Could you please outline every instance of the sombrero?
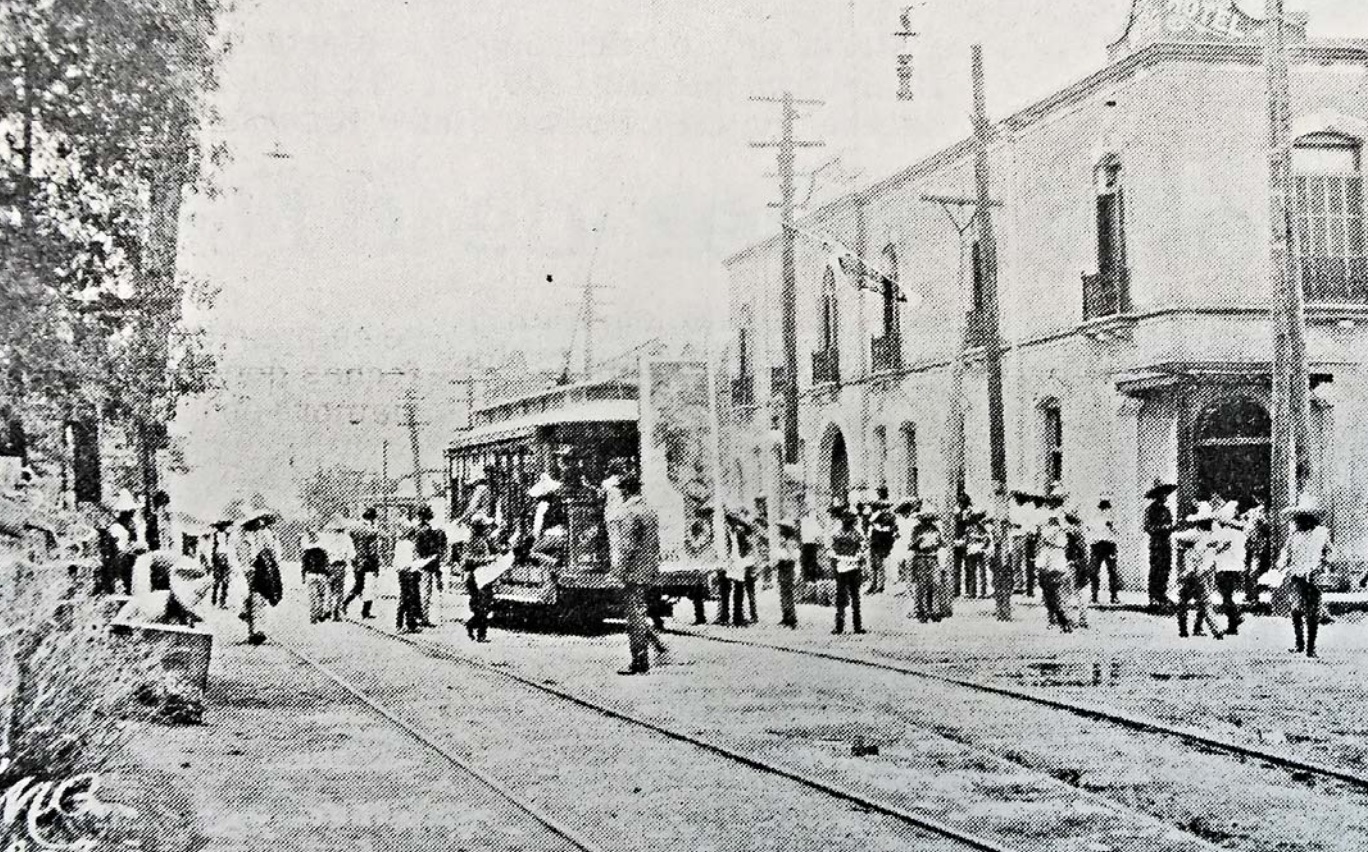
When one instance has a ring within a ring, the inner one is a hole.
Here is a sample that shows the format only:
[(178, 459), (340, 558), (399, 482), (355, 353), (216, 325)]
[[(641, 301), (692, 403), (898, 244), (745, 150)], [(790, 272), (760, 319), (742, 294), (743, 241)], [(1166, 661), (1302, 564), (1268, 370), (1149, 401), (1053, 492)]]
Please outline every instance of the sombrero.
[(527, 492), (529, 497), (536, 499), (546, 496), (555, 492), (562, 487), (562, 483), (551, 477), (549, 473), (543, 473), (536, 483)]
[(1202, 501), (1197, 504), (1195, 512), (1187, 517), (1186, 521), (1190, 523), (1197, 523), (1216, 520), (1218, 516), (1208, 501)]
[(1155, 479), (1154, 483), (1150, 489), (1144, 495), (1146, 499), (1163, 499), (1177, 490), (1177, 485), (1169, 483), (1163, 483), (1160, 479)]
[(1287, 518), (1306, 517), (1320, 520), (1324, 513), (1324, 510), (1311, 501), (1307, 496), (1303, 494), (1294, 505), (1283, 510), (1282, 514)]
[(127, 512), (133, 512), (137, 511), (139, 507), (131, 493), (128, 489), (123, 489), (118, 494), (111, 509), (116, 514), (121, 514)]

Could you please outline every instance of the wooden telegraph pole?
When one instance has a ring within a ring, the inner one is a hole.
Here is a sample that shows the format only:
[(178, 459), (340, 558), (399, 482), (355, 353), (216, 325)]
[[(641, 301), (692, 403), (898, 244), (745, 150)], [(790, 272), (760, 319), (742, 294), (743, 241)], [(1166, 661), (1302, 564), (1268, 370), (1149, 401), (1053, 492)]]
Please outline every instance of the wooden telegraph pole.
[(1286, 49), (1286, 23), (1282, 0), (1265, 0), (1265, 61), (1269, 125), (1270, 284), (1273, 333), (1272, 405), (1273, 433), (1270, 518), (1273, 522), (1274, 548), (1281, 547), (1286, 527), (1278, 521), (1282, 510), (1291, 505), (1308, 486), (1312, 473), (1309, 434), (1309, 380), (1305, 342), (1304, 297), (1294, 250), (1294, 235), (1290, 203), (1292, 139), (1290, 109), (1290, 85)]
[(986, 88), (981, 44), (972, 46), (972, 66), (976, 149), (975, 172), (977, 195), (977, 218), (982, 268), (982, 277), (985, 361), (988, 375), (988, 404), (990, 463), (998, 547), (994, 566), (997, 619), (1011, 621), (1013, 581), (1006, 576), (1010, 566), (1003, 564), (1003, 544), (1007, 539), (1007, 471), (999, 313), (997, 249), (992, 222), (990, 184), (989, 146), (991, 133), (986, 106)]
[[(794, 135), (794, 125), (798, 117), (796, 106), (802, 105), (821, 106), (823, 101), (796, 98), (787, 90), (781, 97), (751, 97), (752, 101), (781, 104), (781, 137), (777, 140), (749, 143), (754, 148), (776, 148), (781, 197), (778, 207), (781, 211), (781, 271), (782, 279), (781, 302), (781, 318), (784, 365), (783, 459), (785, 466), (799, 463), (799, 442), (797, 364), (796, 232), (794, 227), (796, 154), (799, 148), (820, 147), (825, 143), (818, 141), (797, 141)], [(789, 506), (790, 489), (783, 479), (781, 512), (791, 516), (793, 507)]]

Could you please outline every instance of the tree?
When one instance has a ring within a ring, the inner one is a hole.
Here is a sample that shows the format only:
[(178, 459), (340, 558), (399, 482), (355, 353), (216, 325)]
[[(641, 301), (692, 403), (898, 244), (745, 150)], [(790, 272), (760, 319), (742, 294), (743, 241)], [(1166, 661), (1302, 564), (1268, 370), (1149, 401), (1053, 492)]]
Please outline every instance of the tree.
[(187, 299), (201, 299), (209, 290), (175, 276), (177, 224), (184, 191), (212, 191), (207, 175), (227, 154), (221, 147), (202, 151), (201, 131), (216, 118), (205, 97), (216, 86), (215, 69), (228, 44), (218, 30), (224, 0), (0, 0), (0, 257), (0, 395), (26, 424), (35, 444), (49, 452), (65, 421), (111, 419), (133, 431), (145, 457), (183, 396), (207, 390), (215, 366), (201, 332), (183, 327), (182, 310)]
[(350, 513), (363, 495), (388, 494), (394, 491), (393, 483), (385, 483), (380, 476), (370, 471), (359, 470), (340, 465), (317, 470), (301, 481), (300, 488), (301, 502), (309, 513), (311, 524), (320, 525), (335, 515)]

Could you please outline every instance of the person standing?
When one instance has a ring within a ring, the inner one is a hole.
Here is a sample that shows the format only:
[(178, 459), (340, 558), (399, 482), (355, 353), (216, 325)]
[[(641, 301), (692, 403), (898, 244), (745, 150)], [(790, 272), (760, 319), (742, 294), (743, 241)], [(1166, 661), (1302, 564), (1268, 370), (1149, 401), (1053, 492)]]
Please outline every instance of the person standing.
[(988, 568), (994, 555), (994, 545), (990, 529), (987, 524), (987, 512), (978, 509), (970, 515), (968, 519), (965, 543), (965, 562), (966, 594), (972, 597), (989, 598), (991, 594)]
[(361, 619), (366, 620), (375, 618), (372, 611), (376, 584), (379, 578), (380, 562), (380, 542), (377, 524), (378, 512), (373, 506), (363, 511), (361, 527), (350, 531), (355, 555), (353, 566), (354, 578), (353, 588), (342, 603), (343, 613), (357, 597), (362, 600)]
[(896, 542), (898, 533), (896, 519), (888, 499), (888, 488), (881, 486), (877, 492), (877, 497), (872, 506), (869, 527), (869, 544), (871, 579), (867, 594), (873, 595), (885, 592), (887, 564)]
[(1030, 544), (1031, 537), (1036, 533), (1036, 519), (1034, 514), (1031, 496), (1023, 492), (1017, 491), (1012, 493), (1012, 501), (1009, 507), (1008, 526), (1009, 544), (1010, 550), (1008, 556), (1011, 566), (1011, 580), (1014, 592), (1025, 591), (1028, 575), (1033, 577), (1034, 569), (1032, 564), (1034, 557)]
[(138, 506), (131, 493), (125, 489), (117, 497), (113, 510), (115, 521), (108, 529), (112, 545), (111, 549), (113, 573), (111, 591), (122, 586), (122, 594), (126, 596), (132, 595), (133, 566), (138, 556), (144, 550), (139, 537), (137, 520)]
[(233, 560), (234, 550), (230, 530), (235, 522), (229, 518), (223, 518), (212, 523), (208, 553), (208, 565), (211, 577), (211, 605), (223, 609), (227, 609), (230, 584), (233, 573)]
[(398, 604), (396, 610), (396, 631), (411, 634), (421, 632), (423, 619), (422, 615), (419, 572), (414, 543), (416, 531), (413, 527), (406, 527), (396, 543), (393, 558), (393, 566), (396, 572), (398, 583)]
[(650, 671), (649, 650), (653, 646), (657, 649), (658, 659), (668, 652), (655, 633), (648, 608), (650, 592), (658, 581), (660, 556), (658, 517), (642, 497), (639, 477), (626, 473), (619, 481), (623, 502), (609, 523), (608, 534), (615, 543), (610, 549), (620, 560), (613, 567), (623, 585), (631, 665), (618, 673), (624, 675), (640, 675)]
[(1085, 529), (1078, 508), (1065, 512), (1066, 556), (1070, 569), (1066, 576), (1069, 597), (1075, 625), (1082, 629), (1088, 629), (1088, 600), (1084, 595), (1090, 584), (1090, 556)]
[(420, 594), (421, 627), (435, 627), (432, 617), (432, 602), (435, 590), (439, 601), (443, 588), (442, 573), (448, 548), (447, 538), (444, 531), (431, 525), (435, 512), (428, 506), (424, 505), (417, 510), (418, 526), (414, 541), (415, 557), (421, 564), (419, 578), (421, 583)]
[(1305, 653), (1308, 658), (1317, 658), (1316, 642), (1321, 616), (1322, 593), (1318, 583), (1334, 553), (1328, 531), (1321, 523), (1321, 511), (1303, 499), (1284, 513), (1290, 518), (1292, 526), (1279, 558), (1279, 568), (1285, 572), (1293, 594), (1291, 617), (1294, 631), (1295, 647), (1289, 650), (1293, 653)]
[(1243, 585), (1246, 550), (1246, 535), (1238, 518), (1238, 501), (1231, 500), (1225, 502), (1216, 513), (1212, 535), (1214, 568), (1216, 588), (1221, 598), (1221, 609), (1225, 613), (1227, 622), (1226, 635), (1238, 635), (1238, 629), (1242, 622), (1239, 606), (1235, 603), (1234, 594)]
[(1068, 532), (1064, 525), (1063, 511), (1056, 509), (1047, 513), (1040, 532), (1037, 554), (1037, 571), (1042, 599), (1047, 615), (1047, 623), (1059, 626), (1063, 633), (1072, 633), (1073, 625), (1063, 605), (1065, 585), (1072, 579), (1068, 558)]
[[(754, 499), (753, 534), (753, 541), (755, 557), (755, 567), (752, 573), (752, 580), (748, 592), (750, 599), (754, 600), (754, 580), (758, 579), (765, 589), (771, 588), (774, 581), (770, 550), (770, 541), (767, 498), (759, 496)], [(752, 611), (752, 621), (756, 621), (756, 613)]]
[(468, 635), (471, 640), (483, 643), (488, 641), (487, 634), (490, 605), (490, 595), (487, 587), (480, 585), (477, 571), (493, 562), (496, 557), (492, 540), (490, 522), (486, 516), (479, 515), (472, 518), (470, 525), (471, 535), (463, 554), (464, 579), (471, 613), (466, 625)]
[(340, 622), (343, 616), (343, 602), (346, 591), (346, 581), (349, 568), (353, 568), (356, 562), (356, 551), (354, 541), (349, 532), (349, 522), (341, 516), (336, 516), (329, 521), (320, 542), (327, 555), (328, 573), (327, 598), (325, 610), (325, 618)]
[(1212, 530), (1216, 516), (1209, 502), (1200, 502), (1195, 513), (1186, 519), (1190, 527), (1170, 534), (1173, 543), (1187, 546), (1189, 550), (1183, 560), (1178, 587), (1177, 616), (1180, 637), (1187, 638), (1189, 634), (1187, 614), (1189, 604), (1195, 604), (1196, 614), (1192, 635), (1197, 636), (1205, 635), (1203, 627), (1209, 623), (1214, 638), (1221, 639), (1223, 635), (1212, 620), (1209, 607), (1210, 581), (1214, 573), (1214, 557), (1218, 546)]
[(1118, 604), (1121, 586), (1117, 556), (1117, 538), (1111, 500), (1103, 499), (1098, 502), (1096, 510), (1087, 524), (1087, 537), (1089, 548), (1088, 581), (1092, 604), (1098, 604), (1103, 565), (1106, 566), (1111, 604)]
[(800, 553), (798, 524), (791, 521), (782, 521), (777, 525), (779, 536), (779, 547), (774, 555), (779, 593), (781, 616), (780, 625), (792, 629), (798, 627), (795, 596), (795, 589)]
[(911, 550), (912, 558), (912, 581), (914, 589), (913, 615), (921, 623), (940, 620), (940, 614), (937, 610), (936, 586), (940, 571), (941, 552), (945, 543), (940, 528), (939, 518), (931, 511), (920, 515), (912, 534)]
[(974, 592), (971, 588), (965, 567), (967, 552), (968, 529), (971, 517), (975, 511), (971, 496), (961, 490), (957, 498), (953, 519), (954, 527), (954, 538), (952, 550), (952, 557), (950, 597), (957, 597), (962, 593), (969, 597), (974, 597)]
[(1173, 558), (1171, 537), (1175, 529), (1174, 518), (1167, 501), (1176, 489), (1174, 485), (1161, 483), (1157, 480), (1144, 497), (1150, 502), (1145, 512), (1144, 529), (1149, 538), (1148, 554), (1149, 558), (1148, 592), (1151, 606), (1157, 608), (1165, 608), (1173, 604), (1167, 593)]
[(867, 558), (867, 544), (859, 529), (859, 517), (855, 512), (847, 510), (840, 515), (840, 528), (831, 536), (830, 549), (833, 555), (836, 580), (836, 610), (833, 636), (844, 633), (845, 609), (850, 606), (853, 633), (864, 634), (861, 618), (860, 593), (863, 580), (861, 567)]
[(804, 498), (804, 510), (799, 523), (800, 567), (800, 577), (805, 582), (815, 582), (822, 574), (819, 562), (821, 546), (826, 533), (821, 514)]
[(264, 643), (267, 637), (263, 629), (267, 608), (277, 606), (283, 597), (283, 587), (279, 570), (280, 560), (279, 541), (271, 527), (275, 515), (268, 510), (261, 509), (244, 517), (237, 543), (238, 564), (242, 566), (246, 580), (243, 610), (239, 617), (246, 623), (248, 632), (247, 640), (249, 644), (258, 645)]
[(749, 579), (753, 578), (754, 558), (752, 538), (753, 529), (747, 520), (738, 514), (728, 514), (728, 522), (730, 549), (730, 559), (726, 568), (726, 576), (727, 584), (732, 593), (731, 612), (731, 625), (739, 627), (747, 626), (746, 611), (746, 596)]
[(912, 548), (913, 538), (917, 523), (920, 504), (915, 500), (907, 500), (900, 503), (894, 511), (894, 516), (897, 534), (888, 560), (895, 568), (900, 589), (897, 595), (909, 595), (913, 592), (912, 585)]
[(1246, 538), (1245, 553), (1245, 573), (1244, 588), (1246, 604), (1258, 604), (1259, 588), (1258, 579), (1271, 568), (1271, 531), (1266, 509), (1262, 501), (1256, 497), (1251, 508), (1243, 515), (1243, 526)]
[(301, 553), (301, 573), (308, 595), (310, 624), (317, 624), (331, 616), (329, 601), (331, 585), (329, 554), (320, 540), (319, 534), (311, 529), (304, 532), (303, 547)]

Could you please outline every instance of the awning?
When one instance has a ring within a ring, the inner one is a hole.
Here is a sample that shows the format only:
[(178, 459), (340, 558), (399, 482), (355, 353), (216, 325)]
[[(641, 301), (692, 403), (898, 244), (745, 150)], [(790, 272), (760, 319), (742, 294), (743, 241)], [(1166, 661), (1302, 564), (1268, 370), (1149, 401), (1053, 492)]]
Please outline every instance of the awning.
[(452, 450), (529, 437), (539, 428), (564, 424), (609, 423), (636, 423), (639, 418), (639, 406), (637, 400), (598, 400), (529, 415), (499, 423), (485, 425), (458, 435), (448, 448)]

